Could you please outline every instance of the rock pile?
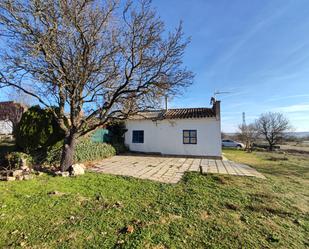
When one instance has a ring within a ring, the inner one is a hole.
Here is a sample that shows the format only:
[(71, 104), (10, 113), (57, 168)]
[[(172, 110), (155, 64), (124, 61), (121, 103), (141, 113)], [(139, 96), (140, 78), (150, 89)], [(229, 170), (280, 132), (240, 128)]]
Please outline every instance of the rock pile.
[(65, 172), (60, 171), (56, 171), (55, 174), (55, 176), (67, 177), (70, 176), (76, 176), (85, 174), (85, 166), (82, 164), (74, 164), (67, 170), (69, 171), (63, 171)]
[(25, 165), (23, 165), (20, 169), (10, 170), (6, 171), (0, 175), (0, 180), (7, 181), (24, 180), (28, 180), (32, 179), (31, 170), (30, 168)]

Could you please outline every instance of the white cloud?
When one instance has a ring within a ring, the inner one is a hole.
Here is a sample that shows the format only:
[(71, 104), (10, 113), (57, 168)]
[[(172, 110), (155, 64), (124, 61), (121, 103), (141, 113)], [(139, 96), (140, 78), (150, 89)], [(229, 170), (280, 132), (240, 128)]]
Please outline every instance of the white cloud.
[(274, 108), (275, 111), (286, 112), (286, 113), (301, 112), (305, 112), (309, 111), (309, 104), (295, 104), (297, 105), (293, 105), (282, 107)]
[(309, 98), (309, 94), (297, 94), (295, 95), (282, 96), (278, 96), (272, 97), (272, 98), (265, 101), (266, 102), (272, 102), (280, 100), (290, 99), (297, 98)]

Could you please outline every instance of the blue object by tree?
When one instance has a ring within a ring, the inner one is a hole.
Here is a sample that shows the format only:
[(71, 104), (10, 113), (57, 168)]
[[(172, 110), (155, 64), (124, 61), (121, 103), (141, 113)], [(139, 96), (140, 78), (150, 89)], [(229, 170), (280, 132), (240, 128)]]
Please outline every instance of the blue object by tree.
[(93, 142), (104, 143), (110, 143), (112, 139), (112, 135), (110, 131), (106, 129), (99, 129), (95, 131), (91, 138), (91, 139)]

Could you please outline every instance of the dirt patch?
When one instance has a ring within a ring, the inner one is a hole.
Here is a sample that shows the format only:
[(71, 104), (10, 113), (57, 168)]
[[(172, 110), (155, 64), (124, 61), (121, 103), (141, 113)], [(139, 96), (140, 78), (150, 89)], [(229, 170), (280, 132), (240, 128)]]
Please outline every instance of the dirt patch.
[(236, 204), (228, 202), (226, 204), (225, 202), (225, 206), (227, 209), (234, 210), (235, 211), (240, 209), (240, 207)]
[(268, 193), (252, 193), (254, 194), (250, 194), (251, 200), (254, 201), (261, 203), (267, 203), (269, 205), (275, 198), (276, 197)]
[(171, 214), (169, 214), (169, 215), (161, 217), (159, 220), (159, 223), (164, 224), (168, 224), (173, 221), (177, 220), (182, 219), (182, 216)]
[(203, 220), (208, 220), (210, 216), (210, 214), (206, 211), (202, 211), (200, 215), (200, 218)]
[(279, 157), (271, 156), (269, 157), (265, 160), (274, 161), (285, 161), (289, 160), (288, 157)]
[(246, 207), (248, 209), (255, 212), (260, 212), (260, 213), (276, 215), (282, 217), (289, 217), (293, 215), (292, 213), (284, 210), (278, 207), (272, 207), (264, 205), (257, 204), (259, 205), (250, 205)]
[(229, 180), (225, 177), (221, 175), (216, 175), (212, 176), (214, 180), (218, 182), (219, 183), (224, 185), (229, 184)]

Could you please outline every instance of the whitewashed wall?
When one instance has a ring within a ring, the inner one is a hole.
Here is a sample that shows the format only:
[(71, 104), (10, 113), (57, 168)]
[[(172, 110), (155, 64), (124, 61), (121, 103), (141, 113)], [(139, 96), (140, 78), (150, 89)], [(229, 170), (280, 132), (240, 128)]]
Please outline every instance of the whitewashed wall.
[[(217, 157), (221, 157), (221, 132), (220, 121), (215, 118), (201, 118), (199, 119), (179, 119), (156, 121), (156, 122), (149, 120), (130, 120), (126, 121), (126, 126), (128, 130), (125, 135), (125, 142), (131, 151), (146, 152), (158, 153), (176, 155), (212, 156)], [(197, 130), (197, 144), (183, 144), (183, 130)], [(132, 143), (132, 130), (144, 130), (144, 143)]]
[(13, 133), (13, 125), (11, 121), (7, 120), (0, 120), (0, 134), (3, 135), (9, 135)]

